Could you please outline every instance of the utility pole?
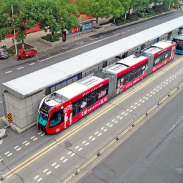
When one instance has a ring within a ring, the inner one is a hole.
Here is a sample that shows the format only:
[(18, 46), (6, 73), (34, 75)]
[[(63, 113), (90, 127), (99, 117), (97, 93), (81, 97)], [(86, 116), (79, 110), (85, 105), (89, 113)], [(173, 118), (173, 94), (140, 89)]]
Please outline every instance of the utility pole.
[[(15, 36), (15, 28), (13, 26), (14, 32), (14, 40), (15, 46), (16, 56), (17, 54), (17, 49)], [(13, 5), (11, 3), (12, 13), (12, 17), (14, 23), (13, 12)]]

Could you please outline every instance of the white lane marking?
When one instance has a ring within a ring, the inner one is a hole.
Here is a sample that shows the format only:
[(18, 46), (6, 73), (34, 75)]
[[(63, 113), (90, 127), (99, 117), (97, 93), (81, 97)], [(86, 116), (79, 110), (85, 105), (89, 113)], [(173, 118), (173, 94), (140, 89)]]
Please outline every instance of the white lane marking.
[(159, 91), (158, 89), (157, 92)]
[(114, 125), (111, 125), (108, 127), (112, 127)]
[(117, 116), (118, 119), (120, 116)]
[(70, 150), (68, 153), (68, 155), (72, 153)]
[(99, 133), (98, 136), (99, 136), (103, 133)]
[(70, 156), (74, 156), (76, 154), (74, 153)]
[(77, 150), (80, 151), (83, 149), (81, 148), (79, 149)]
[(42, 134), (40, 135), (43, 136), (46, 134), (44, 133)]
[(34, 136), (29, 139), (31, 139), (35, 138), (35, 136)]
[(141, 102), (144, 103), (144, 101)]
[(126, 110), (129, 111), (129, 109)]
[(34, 176), (34, 180), (38, 178), (39, 176), (38, 174), (35, 178)]
[(16, 69), (18, 70), (23, 69), (25, 67), (20, 67), (18, 68)]
[[(119, 119), (123, 119), (123, 117), (122, 117)], [(116, 122), (115, 121), (115, 123), (116, 123)]]
[(140, 104), (137, 105), (140, 106)]
[(9, 153), (9, 151), (3, 154), (5, 154), (5, 155)]
[(140, 99), (139, 101), (141, 102), (143, 100)]
[(11, 153), (7, 155), (8, 157), (12, 155), (12, 153)]
[(56, 165), (56, 161), (54, 164), (51, 165), (54, 166)]
[(29, 142), (24, 145), (26, 146), (30, 144), (31, 143)]
[(85, 146), (86, 146), (90, 143), (86, 143)]
[(25, 141), (21, 144), (23, 144), (27, 143), (27, 141)]
[(76, 149), (80, 146), (76, 146), (75, 149)]
[[(99, 133), (97, 132), (99, 131), (95, 132), (95, 135)], [(101, 128), (102, 131), (103, 128), (105, 127)]]
[(35, 138), (35, 139), (32, 140), (35, 141), (39, 138)]
[(17, 151), (21, 150), (21, 149), (21, 147), (16, 150)]
[(96, 139), (94, 138), (93, 138), (92, 141)]
[(28, 65), (34, 65), (36, 63), (31, 63)]
[(146, 95), (149, 96), (149, 94)]
[(52, 172), (50, 171), (46, 174), (48, 175)]
[(109, 126), (111, 124), (109, 123), (106, 125)]
[(93, 137), (91, 136), (88, 138), (91, 139)]
[(121, 113), (124, 114), (126, 112)]
[(43, 172), (45, 173), (48, 169), (45, 169)]
[(16, 147), (13, 148), (16, 149), (20, 146), (16, 146)]
[(130, 107), (133, 108), (133, 106)]
[(128, 111), (131, 112), (132, 112), (132, 110)]
[(61, 165), (58, 165), (54, 168), (57, 168)]
[(83, 141), (82, 144), (86, 143), (86, 141)]
[(66, 159), (62, 162), (66, 162), (68, 160)]
[(152, 93), (155, 94), (155, 92)]
[(113, 119), (112, 122), (116, 120), (114, 119)]
[(147, 97), (142, 97), (145, 98)]
[(6, 71), (8, 72), (4, 72), (7, 74), (13, 72), (11, 71)]
[(127, 116), (129, 114), (127, 113), (124, 115)]
[(105, 129), (104, 132), (108, 130), (106, 129)]
[(64, 159), (66, 157), (62, 157), (60, 160)]
[(40, 132), (37, 134), (41, 134), (43, 132)]
[[(118, 121), (117, 121), (114, 123), (118, 123)], [(121, 119), (121, 118), (120, 117), (120, 119)]]
[(37, 179), (37, 182), (41, 181), (42, 179), (41, 177), (38, 181)]
[(136, 107), (133, 108), (136, 109)]
[(148, 96), (151, 97), (152, 97), (152, 95)]

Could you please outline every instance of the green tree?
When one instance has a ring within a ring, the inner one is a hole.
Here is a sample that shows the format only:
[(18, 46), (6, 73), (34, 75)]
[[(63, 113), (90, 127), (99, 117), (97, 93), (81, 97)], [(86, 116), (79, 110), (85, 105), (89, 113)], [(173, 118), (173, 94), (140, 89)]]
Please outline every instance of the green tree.
[(108, 18), (112, 15), (115, 17), (113, 18), (118, 18), (122, 15), (124, 14), (125, 10), (120, 1), (121, 0), (77, 0), (77, 5), (80, 13), (81, 12), (83, 14), (88, 14), (86, 15), (92, 14), (95, 18), (96, 16), (96, 23), (98, 26), (98, 19), (99, 17), (104, 18)]
[(70, 3), (70, 0), (62, 1), (64, 0), (55, 0), (57, 1), (49, 0), (37, 0), (35, 8), (36, 15), (35, 19), (38, 23), (39, 21), (40, 28), (46, 31), (47, 31), (47, 27), (49, 26), (49, 30), (52, 34), (52, 39), (54, 39), (54, 33), (66, 29), (64, 28), (69, 29), (72, 27), (77, 27), (79, 23), (77, 18), (75, 15), (77, 12), (75, 5), (72, 3)]
[[(4, 39), (4, 36), (10, 33), (12, 33), (13, 27), (17, 33), (18, 31), (18, 34), (16, 35), (16, 39), (19, 43), (22, 39), (22, 46), (24, 49), (24, 39), (25, 39), (27, 34), (24, 32), (34, 26), (35, 21), (34, 20), (34, 6), (33, 1), (27, 0), (20, 0), (6, 1), (4, 0), (3, 3), (3, 7), (0, 11), (1, 11), (0, 16), (1, 16), (0, 25), (2, 27), (0, 31), (0, 40)], [(12, 15), (12, 6), (13, 8), (13, 18)], [(14, 22), (13, 20), (14, 18)]]

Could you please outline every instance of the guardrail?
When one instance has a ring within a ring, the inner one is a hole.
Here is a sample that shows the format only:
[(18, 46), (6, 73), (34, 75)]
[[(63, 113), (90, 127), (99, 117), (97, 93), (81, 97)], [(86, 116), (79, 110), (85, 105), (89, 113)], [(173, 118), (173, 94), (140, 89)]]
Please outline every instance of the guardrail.
[(100, 148), (96, 149), (96, 152), (90, 155), (87, 159), (83, 159), (78, 165), (78, 166), (67, 174), (66, 174), (60, 179), (64, 182), (62, 183), (66, 183), (71, 180), (74, 176), (78, 175), (80, 171), (81, 171), (93, 161), (103, 153), (111, 146), (116, 142), (130, 130), (136, 126), (140, 121), (150, 114), (153, 110), (159, 106), (168, 98), (175, 92), (180, 89), (181, 86), (183, 86), (183, 78), (166, 92), (157, 99), (152, 102), (151, 104), (147, 105), (147, 107), (137, 114), (133, 116), (133, 118), (129, 121), (127, 122), (125, 130), (124, 129), (124, 128), (118, 131), (114, 136), (110, 137), (108, 141), (101, 146)]

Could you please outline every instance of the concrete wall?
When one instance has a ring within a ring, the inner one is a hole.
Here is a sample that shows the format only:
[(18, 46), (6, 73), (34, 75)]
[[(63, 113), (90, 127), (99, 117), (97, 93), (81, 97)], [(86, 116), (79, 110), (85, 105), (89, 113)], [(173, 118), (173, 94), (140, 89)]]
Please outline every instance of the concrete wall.
[(18, 127), (22, 129), (31, 124), (32, 123), (37, 121), (37, 113), (40, 102), (44, 96), (44, 92), (42, 91), (40, 92), (35, 94), (25, 99), (20, 99), (16, 97), (9, 93), (4, 93), (7, 113), (12, 113), (13, 123), (14, 124)]

